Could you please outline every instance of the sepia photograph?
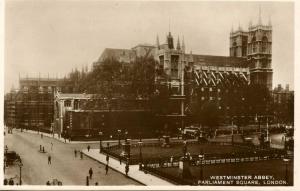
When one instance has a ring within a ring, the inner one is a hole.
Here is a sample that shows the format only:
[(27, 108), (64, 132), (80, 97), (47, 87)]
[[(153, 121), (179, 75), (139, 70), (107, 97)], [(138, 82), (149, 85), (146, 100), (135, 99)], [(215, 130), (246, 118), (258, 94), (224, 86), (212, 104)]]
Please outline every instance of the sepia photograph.
[(160, 187), (175, 189), (181, 186), (188, 189), (220, 189), (245, 187), (261, 189), (268, 188), (286, 189), (295, 187), (294, 142), (294, 122), (295, 18), (295, 3), (291, 1), (119, 1), (82, 0), (4, 0), (4, 30), (3, 97), (1, 129), (3, 130), (1, 188), (6, 189), (65, 189), (68, 185), (75, 189), (88, 189), (97, 190), (114, 188), (121, 189), (154, 189)]

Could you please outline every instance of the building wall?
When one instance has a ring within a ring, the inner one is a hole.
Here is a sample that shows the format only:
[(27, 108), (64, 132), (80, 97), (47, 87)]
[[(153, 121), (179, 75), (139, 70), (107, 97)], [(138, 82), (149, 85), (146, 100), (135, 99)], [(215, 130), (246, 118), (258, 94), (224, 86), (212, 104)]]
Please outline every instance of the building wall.
[(54, 101), (54, 92), (63, 90), (67, 91), (71, 88), (70, 84), (65, 83), (65, 80), (61, 79), (29, 78), (21, 78), (19, 82), (20, 88), (13, 99), (6, 103), (7, 106), (13, 104), (14, 104), (14, 107), (10, 106), (5, 112), (11, 116), (5, 119), (8, 120), (13, 120), (15, 124), (7, 124), (14, 128), (31, 129), (39, 131), (51, 132), (53, 127)]

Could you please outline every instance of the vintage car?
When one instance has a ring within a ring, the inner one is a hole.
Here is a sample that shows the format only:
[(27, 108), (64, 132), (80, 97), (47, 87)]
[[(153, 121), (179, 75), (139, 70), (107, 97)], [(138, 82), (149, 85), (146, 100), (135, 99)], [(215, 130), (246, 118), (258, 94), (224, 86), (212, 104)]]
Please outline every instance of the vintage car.
[(6, 165), (12, 165), (13, 163), (18, 161), (21, 162), (21, 159), (19, 155), (14, 151), (7, 151), (6, 153), (5, 151), (5, 156), (4, 156), (6, 163)]

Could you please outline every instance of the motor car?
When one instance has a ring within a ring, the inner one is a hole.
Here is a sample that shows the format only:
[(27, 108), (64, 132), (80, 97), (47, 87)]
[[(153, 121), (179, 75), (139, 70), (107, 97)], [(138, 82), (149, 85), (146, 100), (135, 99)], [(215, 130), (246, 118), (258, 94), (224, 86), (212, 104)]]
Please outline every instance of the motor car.
[(6, 165), (12, 165), (13, 163), (18, 161), (21, 162), (21, 159), (19, 155), (14, 151), (7, 151), (4, 156), (6, 163)]

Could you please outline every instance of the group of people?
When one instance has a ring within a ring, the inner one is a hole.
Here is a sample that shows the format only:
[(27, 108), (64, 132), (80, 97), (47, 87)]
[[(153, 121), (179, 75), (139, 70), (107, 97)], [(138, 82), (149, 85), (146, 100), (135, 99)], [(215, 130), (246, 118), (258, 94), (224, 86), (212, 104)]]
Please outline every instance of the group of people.
[(5, 178), (4, 181), (4, 185), (14, 185), (15, 184), (13, 178), (10, 178), (9, 180)]
[(74, 151), (74, 155), (76, 159), (77, 157), (77, 156), (78, 151), (80, 155), (80, 159), (83, 159), (83, 155), (82, 151), (79, 151), (75, 149)]

